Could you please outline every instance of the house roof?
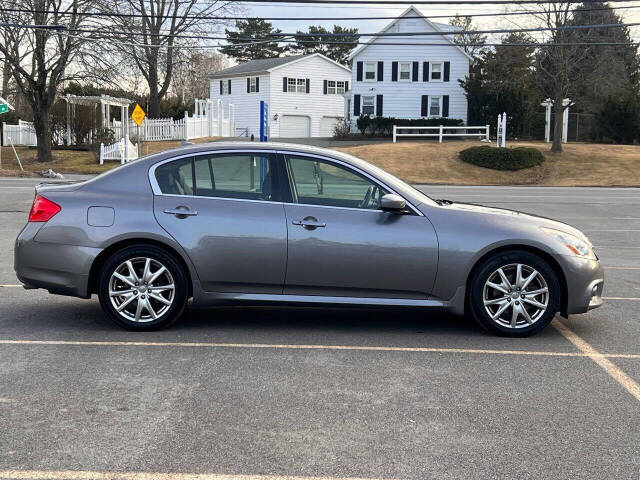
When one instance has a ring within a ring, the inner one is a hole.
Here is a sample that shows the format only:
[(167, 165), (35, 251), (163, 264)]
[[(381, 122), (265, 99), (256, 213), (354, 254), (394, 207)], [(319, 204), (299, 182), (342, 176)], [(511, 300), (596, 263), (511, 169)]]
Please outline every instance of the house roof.
[[(470, 59), (473, 58), (454, 42), (451, 34), (456, 31), (456, 27), (433, 22), (423, 15), (416, 7), (412, 5), (408, 8), (400, 15), (377, 33), (382, 33), (388, 30), (400, 20), (404, 18), (420, 18), (423, 20), (437, 32), (441, 32), (444, 39)], [(369, 46), (373, 44), (380, 36), (374, 36), (365, 44), (354, 50), (348, 57), (350, 61), (358, 54), (365, 50)]]
[(312, 53), (314, 54), (299, 55), (252, 60), (214, 73), (209, 75), (209, 78), (218, 78), (238, 76), (259, 73), (266, 73), (283, 66), (307, 58), (318, 56), (343, 68), (350, 72), (350, 69), (338, 63), (319, 53)]

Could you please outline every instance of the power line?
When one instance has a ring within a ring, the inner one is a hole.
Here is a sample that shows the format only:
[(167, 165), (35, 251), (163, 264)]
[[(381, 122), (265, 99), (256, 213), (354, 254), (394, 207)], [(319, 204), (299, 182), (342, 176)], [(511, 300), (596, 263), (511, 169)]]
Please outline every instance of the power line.
[[(279, 4), (284, 3), (289, 3), (319, 5), (331, 5), (335, 4), (358, 5), (368, 6), (372, 4), (395, 5), (393, 6), (414, 4), (423, 5), (480, 5), (495, 4), (499, 5), (518, 4), (547, 4), (556, 3), (556, 0), (544, 0), (540, 1), (534, 0), (419, 0), (404, 2), (397, 2), (393, 0), (369, 0), (365, 1), (357, 0), (297, 0), (293, 2), (290, 0), (242, 0), (242, 3), (275, 3)], [(576, 4), (583, 3), (583, 0), (564, 0), (563, 3)], [(635, 0), (608, 0), (609, 3), (619, 3), (633, 1)]]
[[(377, 20), (393, 20), (398, 18), (398, 16), (367, 16), (363, 17), (357, 16), (345, 17), (276, 17), (238, 16), (224, 16), (191, 14), (180, 17), (191, 19), (210, 20), (247, 20), (257, 18), (262, 20), (277, 21), (307, 21), (311, 20), (320, 21), (354, 21)], [(147, 18), (148, 15), (141, 14), (98, 12), (57, 12), (53, 10), (35, 10), (23, 8), (10, 8), (0, 7), (1, 12), (31, 13), (38, 14), (54, 14), (68, 16), (102, 17), (113, 18)], [(545, 13), (559, 13), (565, 10), (538, 10), (534, 11), (526, 10), (521, 10), (509, 12), (479, 13), (460, 14), (463, 17), (511, 16), (516, 16), (533, 15)], [(630, 5), (628, 6), (580, 9), (580, 12), (604, 11), (626, 9), (635, 9), (640, 8), (640, 5)], [(457, 14), (442, 15), (408, 16), (403, 18), (409, 19), (434, 18), (452, 18), (459, 14)], [(164, 16), (158, 16), (155, 18), (172, 18), (171, 14)]]

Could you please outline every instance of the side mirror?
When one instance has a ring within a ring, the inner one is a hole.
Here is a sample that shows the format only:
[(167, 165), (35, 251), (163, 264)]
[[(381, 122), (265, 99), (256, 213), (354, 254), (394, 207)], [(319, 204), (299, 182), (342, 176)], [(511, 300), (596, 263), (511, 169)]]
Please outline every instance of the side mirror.
[(386, 194), (381, 197), (380, 204), (380, 210), (387, 212), (394, 212), (398, 213), (405, 210), (406, 206), (406, 202), (405, 199), (395, 194)]

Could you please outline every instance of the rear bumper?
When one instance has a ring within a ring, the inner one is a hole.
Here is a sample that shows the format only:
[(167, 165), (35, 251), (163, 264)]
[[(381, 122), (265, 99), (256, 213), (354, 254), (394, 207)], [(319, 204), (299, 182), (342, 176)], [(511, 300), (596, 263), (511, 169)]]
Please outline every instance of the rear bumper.
[(563, 256), (562, 260), (567, 283), (567, 299), (566, 314), (578, 314), (583, 313), (603, 305), (603, 300), (602, 295), (604, 283), (604, 270), (599, 260), (593, 260), (576, 257)]
[(96, 248), (51, 243), (37, 242), (34, 238), (43, 224), (28, 223), (16, 239), (14, 253), (14, 269), (19, 280), (27, 288), (44, 288), (51, 293), (85, 298), (89, 298), (88, 288), (89, 274), (92, 263), (101, 250)]

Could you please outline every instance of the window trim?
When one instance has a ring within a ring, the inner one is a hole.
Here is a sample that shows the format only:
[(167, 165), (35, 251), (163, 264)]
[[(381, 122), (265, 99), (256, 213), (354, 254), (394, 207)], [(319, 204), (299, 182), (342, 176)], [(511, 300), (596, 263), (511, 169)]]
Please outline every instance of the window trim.
[[(376, 82), (378, 81), (377, 76), (377, 61), (364, 61), (363, 64), (363, 82)], [(373, 68), (373, 78), (367, 79), (367, 66), (372, 64)]]
[(364, 103), (364, 99), (367, 98), (371, 98), (372, 100), (372, 104), (371, 106), (373, 110), (371, 114), (369, 114), (375, 116), (376, 112), (375, 113), (376, 103), (376, 95), (362, 95), (361, 98), (361, 116), (364, 115), (369, 115), (364, 112), (364, 107), (365, 107)]
[[(429, 61), (429, 74), (428, 78), (430, 82), (444, 82), (444, 65), (445, 61), (442, 61), (438, 60), (436, 61)], [(440, 67), (440, 78), (438, 79), (434, 79), (433, 76), (433, 65), (437, 63)]]
[[(306, 87), (307, 79), (305, 78), (291, 77), (287, 77), (287, 91), (282, 93), (301, 93), (306, 94)], [(292, 90), (291, 88), (295, 88)], [(295, 82), (295, 84), (292, 83)]]
[[(429, 95), (428, 98), (428, 106), (427, 111), (428, 115), (427, 118), (442, 118), (443, 95)], [(438, 115), (431, 115), (432, 100), (434, 97), (439, 99), (438, 106)]]
[(225, 95), (229, 95), (229, 83), (227, 80), (223, 80), (222, 83), (222, 91), (220, 92), (220, 96)]
[(426, 216), (404, 196), (399, 194), (392, 188), (372, 175), (348, 163), (337, 159), (316, 154), (286, 150), (276, 150), (268, 149), (258, 150), (254, 149), (225, 149), (194, 152), (165, 159), (157, 162), (149, 167), (148, 176), (152, 189), (153, 194), (157, 196), (166, 196), (182, 198), (193, 198), (248, 202), (256, 202), (272, 204), (299, 205), (310, 207), (315, 207), (364, 211), (368, 212), (381, 213), (381, 210), (361, 209), (346, 207), (339, 207), (294, 203), (290, 201), (257, 200), (251, 199), (239, 199), (224, 197), (213, 197), (162, 193), (155, 177), (155, 169), (163, 164), (189, 157), (194, 157), (202, 155), (229, 154), (235, 153), (270, 154), (275, 156), (275, 165), (281, 180), (285, 181), (286, 185), (279, 185), (281, 198), (291, 194), (291, 186), (288, 180), (288, 174), (281, 169), (286, 168), (284, 160), (284, 155), (291, 155), (315, 158), (340, 165), (350, 170), (354, 170), (382, 188), (405, 199), (408, 208), (417, 216)]
[[(399, 61), (398, 64), (398, 81), (401, 82), (411, 82), (412, 80), (412, 62), (410, 61)], [(402, 66), (404, 65), (408, 67), (406, 74), (407, 73), (408, 74), (407, 78), (403, 79), (402, 76)]]
[(257, 77), (249, 77), (249, 93), (258, 93), (257, 86)]
[[(343, 95), (346, 91), (346, 81), (342, 80), (327, 80), (327, 95)], [(334, 91), (332, 92), (330, 91), (333, 87)], [(339, 91), (340, 87), (343, 91)], [(335, 85), (331, 86), (332, 82)], [(342, 84), (341, 88), (339, 84)]]

